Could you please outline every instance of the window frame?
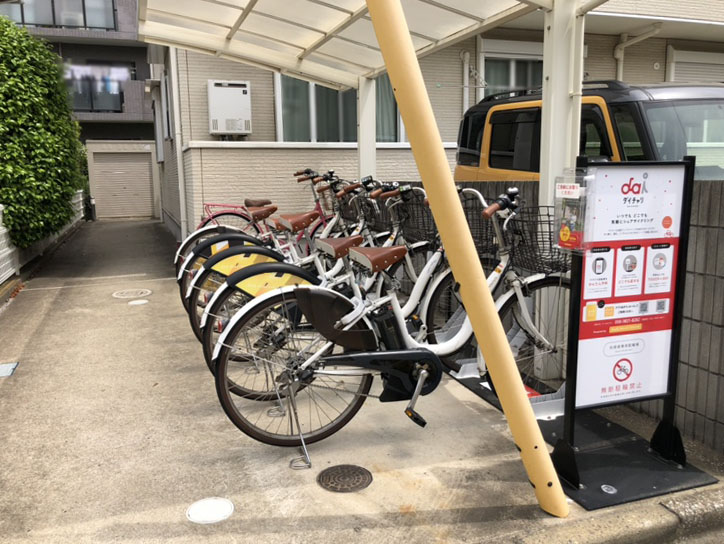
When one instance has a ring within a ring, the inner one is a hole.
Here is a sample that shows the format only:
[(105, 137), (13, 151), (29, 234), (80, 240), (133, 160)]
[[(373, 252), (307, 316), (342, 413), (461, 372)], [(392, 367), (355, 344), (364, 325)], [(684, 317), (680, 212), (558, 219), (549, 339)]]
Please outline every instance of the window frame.
[[(349, 141), (344, 139), (345, 128), (344, 117), (342, 114), (344, 107), (344, 100), (343, 95), (345, 91), (338, 91), (337, 98), (339, 133), (339, 138), (338, 142), (319, 141), (316, 115), (317, 111), (316, 104), (316, 84), (312, 82), (306, 82), (309, 86), (309, 91), (308, 95), (310, 107), (309, 106), (310, 141), (284, 140), (284, 133), (283, 109), (282, 92), (282, 74), (278, 72), (273, 72), (274, 99), (275, 125), (276, 138), (276, 142), (301, 143), (356, 143), (357, 139)], [(396, 138), (395, 142), (375, 142), (378, 143), (406, 143), (408, 140), (398, 107), (396, 105), (395, 112), (395, 121), (397, 125)]]

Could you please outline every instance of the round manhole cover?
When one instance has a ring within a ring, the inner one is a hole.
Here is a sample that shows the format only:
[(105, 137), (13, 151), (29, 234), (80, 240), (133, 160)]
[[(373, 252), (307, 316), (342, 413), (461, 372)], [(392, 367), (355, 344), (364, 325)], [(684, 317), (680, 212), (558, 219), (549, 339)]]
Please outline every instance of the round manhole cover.
[(187, 519), (193, 523), (204, 524), (210, 524), (219, 522), (229, 518), (234, 510), (234, 504), (226, 498), (212, 497), (197, 501), (190, 506), (186, 512)]
[(317, 480), (318, 484), (323, 488), (329, 491), (341, 493), (355, 492), (364, 489), (369, 486), (373, 479), (371, 473), (366, 469), (362, 467), (354, 465), (338, 465), (326, 469), (319, 473)]
[(128, 289), (114, 292), (112, 295), (114, 298), (125, 299), (143, 298), (152, 294), (152, 291), (148, 289)]

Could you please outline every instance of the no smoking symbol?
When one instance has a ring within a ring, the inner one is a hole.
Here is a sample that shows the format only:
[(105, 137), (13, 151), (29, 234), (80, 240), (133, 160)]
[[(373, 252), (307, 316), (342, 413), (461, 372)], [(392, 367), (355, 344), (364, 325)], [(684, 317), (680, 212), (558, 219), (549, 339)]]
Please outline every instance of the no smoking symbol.
[(617, 381), (622, 382), (626, 381), (632, 374), (633, 366), (632, 362), (628, 359), (625, 358), (620, 360), (614, 365), (613, 370), (613, 376)]

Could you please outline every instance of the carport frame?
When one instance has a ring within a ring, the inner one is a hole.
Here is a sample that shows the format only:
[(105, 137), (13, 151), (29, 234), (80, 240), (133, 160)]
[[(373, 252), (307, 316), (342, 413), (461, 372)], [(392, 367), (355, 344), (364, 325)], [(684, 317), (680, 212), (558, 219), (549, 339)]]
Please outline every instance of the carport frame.
[[(521, 0), (514, 6), (416, 51), (400, 0), (365, 0), (386, 65), (354, 79), (349, 72), (308, 59), (311, 48), (330, 38), (319, 39), (296, 58), (254, 45), (247, 46), (214, 36), (195, 30), (175, 33), (172, 26), (146, 20), (148, 0), (139, 0), (139, 35), (147, 42), (190, 49), (292, 75), (334, 88), (359, 87), (358, 112), (360, 121), (358, 131), (360, 176), (373, 172), (375, 146), (373, 84), (371, 78), (387, 69), (421, 178), (430, 198), (431, 207), (478, 341), (495, 383), (502, 406), (541, 507), (553, 515), (563, 517), (568, 514), (568, 506), (517, 369), (485, 279), (458, 197), (421, 73), (417, 57), (466, 38), (538, 8), (545, 9), (543, 104), (540, 203), (552, 204), (554, 177), (575, 164), (578, 149), (583, 67), (583, 42), (585, 14), (607, 0)], [(362, 7), (326, 33), (331, 36), (366, 14)], [(254, 9), (256, 2), (251, 0), (230, 30), (231, 36)], [(557, 126), (564, 126), (565, 137), (558, 137)], [(446, 5), (441, 0), (435, 5)]]

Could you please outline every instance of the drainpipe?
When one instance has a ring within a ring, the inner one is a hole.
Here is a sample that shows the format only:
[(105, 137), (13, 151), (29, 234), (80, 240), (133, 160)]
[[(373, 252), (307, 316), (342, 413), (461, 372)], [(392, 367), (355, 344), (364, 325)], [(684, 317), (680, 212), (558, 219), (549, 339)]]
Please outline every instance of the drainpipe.
[(183, 240), (187, 237), (188, 231), (188, 223), (186, 205), (186, 197), (185, 176), (183, 158), (183, 149), (181, 119), (180, 104), (180, 94), (178, 78), (178, 69), (177, 50), (174, 46), (169, 48), (173, 108), (174, 128), (174, 136), (176, 151), (176, 158), (179, 196), (181, 227), (181, 239)]
[(627, 34), (621, 34), (620, 41), (616, 46), (614, 50), (614, 57), (617, 63), (616, 74), (616, 80), (623, 81), (624, 49), (630, 46), (645, 40), (656, 35), (660, 32), (662, 23), (655, 23), (649, 27), (650, 29), (630, 39)]
[(462, 110), (463, 116), (467, 110), (469, 106), (470, 94), (470, 54), (468, 51), (464, 51), (460, 54), (463, 64), (463, 98)]

